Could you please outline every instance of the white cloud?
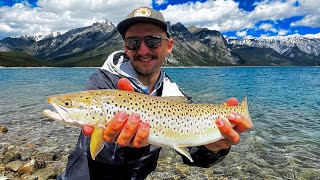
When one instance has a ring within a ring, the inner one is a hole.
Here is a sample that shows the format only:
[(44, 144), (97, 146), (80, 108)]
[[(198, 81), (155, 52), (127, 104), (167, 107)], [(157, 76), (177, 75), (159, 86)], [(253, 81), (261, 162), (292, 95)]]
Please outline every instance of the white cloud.
[(0, 23), (0, 32), (7, 32), (7, 33), (12, 32), (15, 30), (6, 24), (2, 23)]
[(253, 12), (249, 13), (252, 18), (252, 19), (263, 20), (281, 20), (295, 16), (304, 16), (302, 20), (295, 22), (291, 23), (291, 26), (303, 26), (316, 27), (320, 27), (320, 3), (315, 2), (315, 0), (298, 0), (300, 1), (293, 0), (289, 0), (287, 1), (263, 1), (259, 3), (256, 3), (257, 7), (255, 8)]
[(160, 5), (169, 3), (168, 2), (168, 0), (155, 0), (155, 4)]
[(272, 24), (268, 23), (265, 23), (261, 24), (258, 28), (258, 29), (262, 29), (266, 31), (268, 31), (277, 32), (277, 31), (273, 26)]
[[(196, 2), (194, 3), (190, 2), (185, 4), (169, 5), (166, 9), (162, 11), (167, 21), (174, 23), (180, 22), (187, 26), (194, 25), (198, 27), (206, 27), (213, 30), (217, 30), (222, 32), (233, 31), (237, 31), (250, 28), (255, 28), (255, 26), (258, 22), (266, 20), (280, 21), (294, 16), (301, 16), (312, 13), (317, 15), (309, 18), (307, 15), (305, 20), (292, 25), (300, 24), (317, 26), (320, 20), (319, 15), (320, 3), (314, 3), (314, 0), (301, 0), (298, 5), (296, 0), (278, 1), (265, 0), (265, 1), (255, 3), (255, 7), (253, 11), (249, 12), (243, 10), (238, 7), (238, 3), (232, 0), (208, 0), (205, 2)], [(267, 27), (262, 26), (257, 28), (273, 31), (271, 32), (277, 32), (276, 28), (271, 28), (267, 29)], [(315, 24), (314, 25), (310, 23), (311, 21)]]
[(262, 24), (257, 28), (265, 30), (269, 30), (273, 28), (273, 25), (269, 23), (266, 23)]
[(251, 28), (255, 25), (246, 18), (247, 13), (244, 11), (238, 8), (238, 4), (232, 0), (208, 0), (205, 2), (198, 2), (192, 3), (190, 2), (186, 4), (169, 5), (166, 9), (162, 11), (167, 21), (174, 23), (180, 22), (185, 25), (188, 26), (192, 25), (200, 27), (205, 27), (216, 30), (224, 32), (224, 31), (237, 30), (245, 28)]
[(320, 3), (317, 1), (316, 3), (315, 0), (299, 0), (299, 9), (301, 13), (301, 15), (306, 15), (299, 21), (295, 22), (290, 25), (293, 26), (305, 26), (314, 27), (312, 28), (320, 27)]
[(31, 5), (25, 2), (21, 3), (17, 3), (11, 7), (0, 7), (0, 32), (1, 36), (32, 35), (42, 33), (44, 34), (57, 31), (64, 32), (71, 29), (90, 25), (97, 21), (106, 19), (116, 24), (134, 9), (140, 6), (152, 6), (152, 0), (146, 0), (135, 1), (127, 0), (94, 0), (96, 1), (88, 0), (39, 0), (37, 3), (38, 7), (31, 7)]
[(305, 26), (314, 27), (312, 28), (320, 27), (320, 14), (316, 14), (318, 15), (307, 15), (302, 19), (298, 21), (291, 23), (290, 26)]
[(315, 15), (320, 13), (320, 4), (317, 0), (317, 2), (314, 0), (299, 0), (298, 3), (299, 3), (300, 11), (304, 14), (311, 14)]
[(300, 14), (299, 9), (296, 5), (296, 0), (290, 0), (286, 1), (263, 1), (255, 4), (257, 5), (253, 11), (249, 14), (250, 19), (259, 21), (262, 20), (281, 20)]
[(236, 35), (239, 37), (246, 37), (247, 35), (247, 31), (239, 31), (235, 33), (237, 34)]
[(279, 31), (278, 29), (278, 34), (279, 36), (283, 36), (287, 34), (289, 31), (290, 30), (281, 29)]
[[(291, 23), (291, 26), (299, 26), (320, 27), (320, 3), (315, 3), (315, 0), (285, 0), (281, 1), (267, 0), (255, 3), (255, 9), (250, 12), (239, 8), (239, 3), (232, 0), (208, 0), (205, 2), (189, 2), (184, 4), (168, 5), (166, 9), (162, 11), (167, 21), (174, 23), (180, 22), (187, 26), (205, 27), (213, 30), (217, 30), (222, 32), (235, 31), (242, 33), (249, 29), (261, 29), (268, 31), (276, 32), (282, 35), (286, 30), (278, 30), (270, 24), (266, 23), (260, 25), (256, 27), (258, 22), (268, 20), (279, 21), (295, 16), (305, 16), (301, 20)], [(0, 32), (1, 36), (19, 35), (30, 35), (42, 33), (48, 33), (56, 31), (64, 32), (71, 29), (90, 25), (95, 22), (101, 20), (106, 19), (116, 24), (135, 8), (142, 6), (152, 6), (152, 0), (140, 0), (138, 1), (126, 0), (38, 0), (36, 9), (26, 2), (16, 4), (12, 7), (0, 7)], [(168, 3), (168, 0), (155, 0), (154, 3), (159, 5)]]
[[(260, 25), (259, 25), (258, 29), (261, 29), (265, 31), (265, 32), (272, 31), (270, 32), (276, 33), (281, 36), (285, 35), (290, 31), (288, 30), (282, 29), (278, 29), (274, 28), (274, 26), (272, 24), (268, 23), (264, 23)], [(265, 34), (263, 35), (261, 35), (261, 37), (265, 37), (267, 35)]]

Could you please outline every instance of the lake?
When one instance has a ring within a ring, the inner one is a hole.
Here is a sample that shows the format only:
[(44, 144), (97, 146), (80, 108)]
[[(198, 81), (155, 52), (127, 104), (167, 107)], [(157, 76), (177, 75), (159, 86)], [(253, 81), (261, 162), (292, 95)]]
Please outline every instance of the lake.
[[(208, 169), (187, 166), (182, 163), (180, 156), (170, 149), (165, 149), (160, 156), (157, 170), (150, 175), (149, 179), (205, 179), (216, 178), (239, 179), (319, 179), (320, 173), (320, 67), (216, 67), (214, 68), (168, 68), (164, 69), (186, 94), (193, 97), (194, 103), (221, 103), (230, 97), (237, 97), (241, 102), (244, 97), (248, 96), (249, 108), (254, 125), (253, 129), (242, 134), (240, 144), (232, 147), (231, 151), (224, 161)], [(90, 75), (95, 72), (97, 68), (0, 68), (0, 123), (9, 129), (8, 133), (0, 135), (0, 143), (26, 147), (32, 145), (36, 151), (45, 152), (61, 151), (66, 157), (72, 150), (75, 145), (80, 129), (60, 124), (42, 116), (42, 110), (52, 108), (46, 101), (47, 96), (56, 94), (83, 90), (86, 82)]]

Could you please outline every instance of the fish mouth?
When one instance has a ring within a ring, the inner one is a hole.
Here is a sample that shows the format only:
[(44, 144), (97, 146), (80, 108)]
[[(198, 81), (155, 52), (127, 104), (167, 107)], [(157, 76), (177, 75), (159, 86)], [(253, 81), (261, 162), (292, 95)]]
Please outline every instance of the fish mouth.
[(67, 124), (80, 127), (84, 126), (77, 121), (72, 119), (69, 114), (67, 110), (64, 108), (53, 103), (50, 104), (55, 108), (55, 109), (57, 112), (49, 110), (44, 110), (43, 113), (45, 116), (51, 119), (62, 122), (66, 124)]
[(64, 121), (62, 118), (57, 112), (46, 109), (46, 110), (43, 111), (43, 114), (47, 117), (54, 120), (59, 121)]

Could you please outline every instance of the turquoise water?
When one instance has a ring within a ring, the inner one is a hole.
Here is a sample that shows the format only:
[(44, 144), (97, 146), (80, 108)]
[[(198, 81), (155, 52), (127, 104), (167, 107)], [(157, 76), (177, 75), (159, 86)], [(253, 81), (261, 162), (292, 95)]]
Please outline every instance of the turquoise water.
[[(181, 164), (180, 157), (172, 153), (166, 154), (160, 161), (160, 167), (150, 176), (156, 176), (161, 173), (163, 178), (170, 178), (175, 177), (180, 173), (179, 177), (199, 178), (205, 174), (209, 177), (227, 177), (231, 179), (254, 179), (258, 178), (271, 179), (319, 179), (320, 173), (320, 68), (316, 67), (219, 67), (215, 68), (166, 68), (165, 70), (186, 94), (193, 97), (194, 103), (221, 103), (229, 97), (237, 97), (240, 101), (248, 95), (250, 112), (254, 123), (254, 128), (242, 134), (241, 143), (233, 148), (227, 158), (219, 164), (209, 169), (191, 168), (186, 171), (180, 170), (189, 167), (177, 168), (177, 164)], [(41, 113), (43, 109), (52, 108), (46, 102), (46, 97), (53, 94), (63, 93), (82, 90), (88, 78), (96, 69), (92, 68), (0, 68), (0, 123), (8, 127), (10, 132), (0, 136), (0, 142), (21, 145), (32, 142), (37, 146), (38, 150), (45, 151), (57, 150), (62, 151), (71, 151), (78, 137), (79, 129), (62, 125), (44, 118)], [(169, 167), (162, 172), (164, 166)]]

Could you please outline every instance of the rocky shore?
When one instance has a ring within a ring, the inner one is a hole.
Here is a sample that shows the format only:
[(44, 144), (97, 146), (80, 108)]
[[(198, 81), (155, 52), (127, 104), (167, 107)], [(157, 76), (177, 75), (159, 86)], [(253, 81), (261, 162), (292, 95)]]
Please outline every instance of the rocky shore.
[[(263, 144), (263, 140), (252, 136), (238, 146), (234, 146), (225, 160), (209, 168), (203, 168), (186, 165), (182, 163), (182, 159), (173, 149), (167, 148), (163, 148), (160, 154), (156, 170), (149, 175), (146, 180), (160, 180), (164, 179), (177, 180), (191, 180), (196, 179), (211, 180), (222, 179), (220, 180), (233, 179), (318, 179), (320, 172), (318, 164), (319, 161), (317, 148), (309, 149), (315, 154), (305, 154), (304, 147), (294, 146), (297, 150), (305, 156), (290, 157), (287, 159), (271, 159), (265, 152), (266, 147)], [(20, 179), (25, 180), (39, 180), (54, 179), (66, 169), (68, 155), (74, 150), (79, 132), (79, 129), (61, 125), (56, 125), (54, 122), (42, 121), (39, 126), (25, 126), (19, 126), (19, 124), (0, 126), (0, 180), (10, 179), (16, 180)], [(264, 155), (269, 160), (263, 159)], [(278, 165), (274, 168), (274, 163)], [(268, 148), (273, 148), (269, 145)]]
[[(11, 144), (7, 142), (0, 142), (0, 180), (9, 179), (35, 180), (56, 179), (57, 175), (61, 173), (65, 168), (67, 160), (67, 153), (62, 152), (41, 152), (36, 149), (34, 144), (27, 144), (21, 147)], [(8, 132), (8, 129), (4, 126), (0, 125), (0, 135)]]
[[(16, 180), (20, 179), (25, 180), (41, 180), (54, 179), (65, 170), (68, 156), (74, 148), (75, 143), (70, 144), (68, 143), (63, 146), (68, 148), (48, 148), (46, 144), (40, 140), (42, 142), (35, 141), (31, 142), (23, 137), (23, 135), (17, 136), (13, 135), (14, 133), (10, 132), (10, 129), (0, 125), (0, 136), (4, 135), (12, 137), (12, 139), (17, 139), (19, 143), (8, 140), (0, 142), (0, 180), (12, 179)], [(174, 179), (206, 179), (225, 179), (225, 176), (215, 176), (216, 173), (221, 174), (221, 169), (219, 168), (214, 170), (188, 166), (182, 163), (181, 157), (171, 149), (164, 148), (161, 152), (157, 169), (148, 176), (146, 180)], [(49, 141), (53, 143), (48, 146), (57, 146), (53, 141)]]

